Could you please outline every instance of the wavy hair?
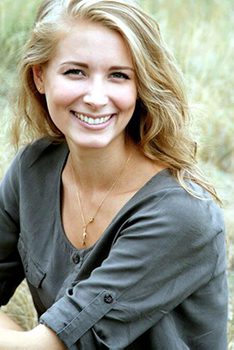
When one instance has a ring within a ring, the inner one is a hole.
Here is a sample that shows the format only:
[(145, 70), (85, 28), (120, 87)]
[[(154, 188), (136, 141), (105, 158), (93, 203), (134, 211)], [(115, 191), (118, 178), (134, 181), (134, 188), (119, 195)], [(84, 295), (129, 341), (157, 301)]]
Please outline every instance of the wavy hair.
[(190, 114), (182, 77), (173, 56), (167, 48), (161, 37), (159, 27), (156, 21), (139, 7), (134, 0), (44, 0), (39, 9), (31, 35), (24, 49), (19, 71), (19, 79), (20, 83), (17, 96), (15, 116), (12, 131), (14, 143), (18, 145), (21, 135), (27, 135), (27, 142), (48, 135), (58, 142), (64, 140), (64, 136), (51, 120), (44, 95), (40, 94), (37, 90), (33, 78), (32, 67), (37, 64), (41, 65), (45, 64), (53, 58), (59, 40), (69, 32), (79, 19), (83, 19), (101, 24), (110, 29), (120, 33), (128, 46), (130, 50), (136, 75), (138, 98), (133, 116), (126, 130), (126, 134), (133, 140), (147, 157), (153, 160), (159, 160), (167, 164), (173, 174), (187, 191), (196, 196), (195, 192), (190, 187), (187, 180), (191, 179), (206, 189), (215, 199), (219, 201), (214, 189), (206, 180), (199, 170), (196, 164), (196, 145), (189, 133), (188, 129)]

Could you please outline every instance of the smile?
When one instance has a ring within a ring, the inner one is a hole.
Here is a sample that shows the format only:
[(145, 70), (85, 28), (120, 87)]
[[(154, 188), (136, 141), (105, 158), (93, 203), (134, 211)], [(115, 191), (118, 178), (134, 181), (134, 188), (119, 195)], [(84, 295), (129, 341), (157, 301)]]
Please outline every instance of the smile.
[(106, 116), (93, 118), (83, 114), (74, 112), (73, 113), (75, 116), (77, 118), (83, 122), (84, 122), (90, 125), (98, 125), (106, 123), (112, 116), (112, 114)]

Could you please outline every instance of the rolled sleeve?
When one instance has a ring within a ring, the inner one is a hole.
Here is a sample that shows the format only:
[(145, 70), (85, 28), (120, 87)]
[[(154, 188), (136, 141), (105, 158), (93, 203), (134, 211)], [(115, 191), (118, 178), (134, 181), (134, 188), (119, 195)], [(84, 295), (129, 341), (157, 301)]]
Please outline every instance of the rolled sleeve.
[[(105, 290), (100, 293), (88, 304), (77, 314), (77, 304), (72, 305), (69, 301), (68, 295), (63, 298), (55, 305), (50, 308), (44, 315), (41, 319), (42, 323), (49, 325), (53, 323), (53, 328), (61, 338), (61, 339), (65, 340), (66, 346), (69, 348), (91, 328), (101, 319), (105, 316), (114, 305), (116, 301), (115, 298), (115, 293)], [(70, 319), (69, 323), (64, 323), (61, 317), (64, 313), (64, 310), (69, 310), (69, 315)], [(54, 319), (54, 310), (55, 308), (55, 313), (60, 316)]]

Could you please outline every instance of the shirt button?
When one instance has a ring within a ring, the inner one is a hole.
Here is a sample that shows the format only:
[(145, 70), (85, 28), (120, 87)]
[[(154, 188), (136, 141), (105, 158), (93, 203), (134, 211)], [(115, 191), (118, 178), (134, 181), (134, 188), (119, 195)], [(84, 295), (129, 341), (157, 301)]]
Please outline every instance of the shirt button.
[(113, 302), (113, 298), (111, 294), (105, 294), (104, 297), (104, 302), (108, 304), (111, 304)]
[(74, 253), (72, 257), (72, 260), (74, 264), (78, 264), (80, 261), (80, 257), (78, 253)]

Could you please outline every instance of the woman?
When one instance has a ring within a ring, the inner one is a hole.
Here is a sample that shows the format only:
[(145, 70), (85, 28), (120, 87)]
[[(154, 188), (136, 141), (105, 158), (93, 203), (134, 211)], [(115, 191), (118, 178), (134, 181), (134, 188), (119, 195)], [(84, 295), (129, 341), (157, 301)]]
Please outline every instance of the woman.
[(26, 277), (39, 317), (39, 325), (30, 331), (22, 332), (12, 321), (1, 316), (0, 349), (143, 349), (177, 349), (222, 350), (226, 348), (227, 295), (225, 268), (225, 243), (223, 221), (220, 211), (215, 203), (218, 199), (213, 188), (202, 177), (196, 167), (194, 144), (186, 129), (189, 112), (182, 82), (174, 61), (162, 42), (157, 24), (132, 2), (119, 0), (46, 0), (41, 5), (32, 34), (26, 46), (20, 70), (21, 82), (17, 103), (18, 111), (13, 130), (16, 144), (23, 130), (31, 142), (18, 153), (1, 184), (0, 201), (0, 262), (1, 304), (6, 304), (19, 283)]

